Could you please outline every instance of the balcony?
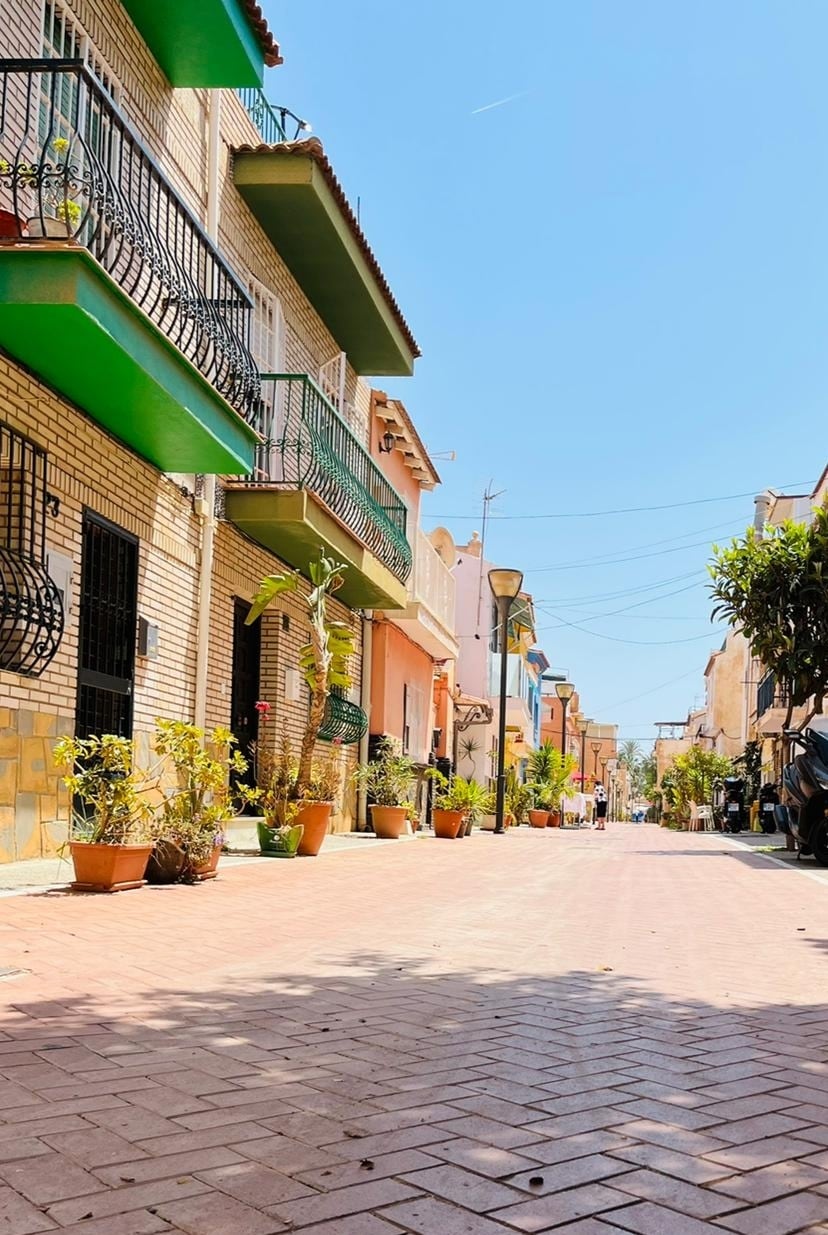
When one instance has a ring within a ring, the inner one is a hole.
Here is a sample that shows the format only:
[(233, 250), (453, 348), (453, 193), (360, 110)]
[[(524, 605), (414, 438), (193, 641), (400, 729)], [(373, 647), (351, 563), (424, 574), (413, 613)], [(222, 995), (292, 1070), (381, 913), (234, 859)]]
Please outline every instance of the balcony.
[(88, 69), (80, 61), (0, 61), (0, 346), (159, 469), (184, 472), (236, 472), (252, 465), (257, 437), (248, 420), (259, 399), (259, 377), (247, 345), (251, 304), (246, 291)]
[(757, 690), (756, 724), (758, 732), (764, 736), (777, 735), (781, 733), (787, 717), (789, 698), (787, 691), (777, 684), (775, 674), (768, 672), (760, 683)]
[(279, 109), (264, 113), (258, 100), (248, 113), (265, 137), (262, 145), (240, 147), (234, 152), (233, 175), (237, 189), (304, 293), (357, 372), (366, 375), (410, 375), (419, 350), (318, 139), (286, 141), (273, 117)]
[(394, 624), (401, 628), (410, 638), (436, 660), (456, 659), (459, 648), (454, 632), (455, 622), (455, 579), (423, 532), (418, 530), (415, 538), (414, 567), (409, 582), (407, 607), (402, 615), (394, 614)]
[(363, 446), (311, 378), (306, 375), (262, 375), (257, 424), (263, 438), (252, 475), (229, 481), (225, 498), (227, 516), (249, 536), (306, 575), (321, 545), (349, 566), (339, 596), (352, 608), (402, 609), (406, 604), (406, 582), (412, 569), (412, 554), (406, 535), (406, 506)]
[(278, 47), (268, 29), (254, 0), (177, 0), (173, 3), (161, 3), (157, 0), (123, 0), (124, 6), (173, 87), (213, 88), (262, 85), (264, 67), (282, 63)]

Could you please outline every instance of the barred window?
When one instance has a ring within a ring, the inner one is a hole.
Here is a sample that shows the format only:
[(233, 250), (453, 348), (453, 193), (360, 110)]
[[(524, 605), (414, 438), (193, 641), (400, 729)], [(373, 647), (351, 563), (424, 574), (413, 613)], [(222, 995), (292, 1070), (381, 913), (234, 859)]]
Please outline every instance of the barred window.
[(7, 425), (0, 423), (0, 669), (31, 677), (39, 676), (57, 652), (63, 634), (64, 618), (61, 596), (47, 569), (45, 557), (45, 523), (50, 499), (46, 488), (47, 456), (43, 449)]

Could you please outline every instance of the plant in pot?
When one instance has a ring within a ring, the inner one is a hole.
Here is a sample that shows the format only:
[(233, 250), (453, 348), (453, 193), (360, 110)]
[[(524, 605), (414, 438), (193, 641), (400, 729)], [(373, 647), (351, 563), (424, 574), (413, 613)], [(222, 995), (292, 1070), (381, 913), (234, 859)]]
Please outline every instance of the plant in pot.
[(506, 801), (508, 812), (511, 817), (510, 822), (518, 826), (527, 820), (529, 811), (534, 805), (534, 793), (531, 786), (518, 780), (514, 769), (510, 769), (507, 774), (506, 791)]
[(291, 796), (294, 787), (298, 765), (288, 737), (283, 732), (278, 754), (259, 743), (255, 749), (255, 764), (258, 793), (257, 800), (263, 816), (257, 825), (260, 849), (263, 856), (287, 859), (295, 859), (304, 831), (303, 825), (296, 822), (300, 804)]
[(145, 882), (145, 871), (153, 846), (150, 834), (152, 809), (145, 792), (149, 787), (146, 778), (139, 779), (133, 768), (132, 742), (123, 737), (105, 734), (82, 739), (66, 737), (54, 746), (55, 764), (66, 772), (63, 779), (76, 804), (68, 845), (75, 869), (74, 889), (80, 891), (111, 892), (141, 887)]
[(430, 769), (427, 774), (433, 782), (432, 819), (435, 837), (446, 839), (456, 839), (461, 833), (465, 836), (466, 792), (466, 782), (460, 777), (455, 776), (450, 779), (436, 769)]
[(375, 834), (380, 839), (398, 839), (405, 829), (406, 822), (413, 810), (410, 795), (416, 776), (415, 766), (413, 760), (399, 752), (392, 739), (384, 736), (377, 744), (376, 757), (366, 765), (357, 768), (353, 776), (354, 782), (369, 794), (371, 819)]
[(496, 793), (491, 790), (487, 790), (485, 799), (482, 804), (481, 812), (478, 826), (482, 830), (494, 832), (496, 825)]
[(485, 787), (472, 778), (455, 777), (454, 783), (455, 789), (455, 800), (461, 804), (464, 811), (464, 825), (461, 829), (461, 835), (470, 836), (475, 825), (479, 824), (490, 803), (491, 794)]
[[(535, 798), (536, 809), (547, 811), (547, 826), (558, 826), (560, 822), (560, 806), (562, 798), (571, 784), (571, 777), (577, 766), (577, 758), (569, 754), (563, 755), (552, 742), (546, 741), (530, 755), (528, 769)], [(533, 826), (542, 826), (532, 820)]]
[[(299, 803), (296, 819), (304, 828), (298, 851), (300, 855), (316, 856), (327, 833), (338, 787), (338, 765), (333, 758), (320, 761), (314, 759), (317, 737), (324, 720), (327, 700), (332, 687), (349, 688), (351, 683), (348, 667), (349, 659), (354, 651), (354, 634), (346, 623), (327, 619), (328, 600), (343, 585), (346, 566), (320, 552), (319, 557), (310, 564), (309, 573), (312, 586), (306, 599), (310, 630), (310, 640), (300, 649), (299, 666), (310, 691), (311, 698), (294, 777), (288, 792), (288, 799)], [(261, 583), (246, 620), (248, 625), (255, 622), (278, 597), (299, 591), (300, 581), (298, 575), (285, 573), (267, 576)]]
[(223, 824), (236, 808), (234, 796), (250, 801), (256, 798), (257, 792), (239, 783), (238, 778), (247, 771), (247, 762), (239, 751), (233, 749), (236, 740), (228, 728), (216, 727), (211, 733), (184, 721), (156, 719), (155, 750), (159, 758), (159, 767), (171, 770), (174, 775), (173, 787), (164, 797), (152, 826), (155, 847), (146, 869), (149, 882), (196, 882), (215, 877), (223, 840)]

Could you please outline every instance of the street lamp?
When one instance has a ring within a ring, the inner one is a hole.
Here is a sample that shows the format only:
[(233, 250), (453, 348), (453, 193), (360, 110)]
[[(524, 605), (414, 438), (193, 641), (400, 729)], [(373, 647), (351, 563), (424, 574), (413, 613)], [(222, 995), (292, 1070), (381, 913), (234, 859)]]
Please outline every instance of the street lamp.
[(517, 570), (495, 568), (488, 572), (489, 584), (496, 603), (499, 621), (500, 677), (498, 749), (495, 834), (504, 834), (505, 792), (505, 759), (508, 631), (508, 622), (511, 606), (521, 590), (524, 574)]
[(565, 681), (555, 683), (555, 690), (558, 698), (562, 705), (561, 753), (565, 758), (566, 752), (566, 719), (568, 706), (575, 690), (574, 684)]
[(585, 766), (586, 744), (586, 736), (589, 728), (590, 720), (582, 714), (578, 718), (577, 726), (580, 736), (580, 770), (581, 792), (585, 792)]
[(597, 781), (597, 767), (598, 755), (602, 748), (602, 743), (599, 741), (595, 741), (591, 743), (591, 747), (594, 757), (593, 779)]

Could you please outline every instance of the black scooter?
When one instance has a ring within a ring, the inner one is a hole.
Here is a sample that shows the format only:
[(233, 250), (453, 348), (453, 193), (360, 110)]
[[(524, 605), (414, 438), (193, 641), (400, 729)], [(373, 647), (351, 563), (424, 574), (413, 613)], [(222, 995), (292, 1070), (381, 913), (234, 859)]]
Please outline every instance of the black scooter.
[(787, 829), (795, 838), (798, 844), (800, 855), (812, 855), (819, 866), (828, 867), (828, 736), (809, 728), (804, 730), (785, 730), (785, 737), (803, 748), (803, 753), (797, 755), (784, 767), (782, 781), (787, 811)]
[(767, 834), (774, 833), (777, 827), (775, 810), (781, 802), (775, 784), (767, 783), (760, 788), (759, 795), (759, 822), (763, 832)]
[(723, 808), (723, 827), (733, 834), (740, 833), (745, 822), (744, 793), (744, 781), (738, 777), (726, 777), (723, 782), (725, 798)]

